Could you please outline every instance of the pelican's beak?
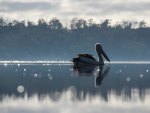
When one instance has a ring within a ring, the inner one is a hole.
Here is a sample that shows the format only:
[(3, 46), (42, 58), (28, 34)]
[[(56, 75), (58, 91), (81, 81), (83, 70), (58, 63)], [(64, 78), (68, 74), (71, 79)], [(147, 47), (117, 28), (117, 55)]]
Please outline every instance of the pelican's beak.
[(110, 61), (108, 57), (104, 51), (102, 49), (102, 54), (110, 63)]

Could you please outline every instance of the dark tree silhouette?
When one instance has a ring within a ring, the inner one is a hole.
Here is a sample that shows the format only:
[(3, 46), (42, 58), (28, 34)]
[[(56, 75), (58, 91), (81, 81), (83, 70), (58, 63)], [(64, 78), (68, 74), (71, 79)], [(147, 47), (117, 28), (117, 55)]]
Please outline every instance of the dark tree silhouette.
[(52, 19), (49, 23), (49, 27), (52, 29), (62, 29), (63, 27), (61, 23), (58, 19)]
[(148, 50), (149, 46), (150, 38), (149, 40), (150, 32), (150, 28), (146, 26), (145, 21), (137, 22), (133, 21), (133, 22), (124, 20), (120, 23), (119, 23), (111, 27), (111, 20), (106, 19), (106, 20), (100, 23), (96, 23), (93, 19), (87, 21), (83, 19), (73, 18), (68, 28), (63, 26), (59, 19), (56, 18), (52, 19), (48, 22), (43, 19), (39, 19), (37, 24), (30, 21), (20, 21), (16, 20), (8, 22), (3, 18), (1, 16), (0, 21), (0, 60), (69, 60), (77, 54), (80, 53), (87, 53), (96, 55), (94, 50), (94, 46), (97, 42), (102, 44), (111, 60), (150, 60), (150, 51)]

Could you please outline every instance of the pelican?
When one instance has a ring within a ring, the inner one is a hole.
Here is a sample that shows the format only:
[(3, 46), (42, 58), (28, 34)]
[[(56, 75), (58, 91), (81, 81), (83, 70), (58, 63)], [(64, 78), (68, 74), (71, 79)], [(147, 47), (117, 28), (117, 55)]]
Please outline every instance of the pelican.
[(102, 47), (98, 42), (95, 47), (95, 49), (97, 53), (99, 60), (97, 61), (95, 57), (93, 55), (89, 54), (78, 54), (76, 58), (72, 58), (74, 59), (72, 60), (74, 64), (74, 65), (78, 66), (87, 65), (104, 65), (104, 61), (103, 57), (110, 62), (109, 58), (108, 57), (104, 51), (103, 51)]

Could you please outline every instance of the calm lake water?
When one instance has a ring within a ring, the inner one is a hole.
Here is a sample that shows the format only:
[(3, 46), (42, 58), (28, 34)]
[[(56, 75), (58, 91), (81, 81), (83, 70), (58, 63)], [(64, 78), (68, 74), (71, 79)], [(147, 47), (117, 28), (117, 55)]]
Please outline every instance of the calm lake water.
[(75, 67), (71, 64), (50, 64), (26, 65), (14, 64), (12, 65), (0, 65), (0, 113), (81, 113), (100, 113), (98, 112), (107, 113), (150, 113), (150, 64), (108, 64), (103, 67), (88, 66), (82, 67)]

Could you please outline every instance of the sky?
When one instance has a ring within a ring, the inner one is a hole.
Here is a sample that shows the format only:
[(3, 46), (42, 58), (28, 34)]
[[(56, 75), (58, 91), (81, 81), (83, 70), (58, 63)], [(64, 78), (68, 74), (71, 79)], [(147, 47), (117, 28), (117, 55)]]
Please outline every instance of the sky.
[(18, 20), (28, 20), (36, 22), (39, 18), (43, 18), (47, 21), (51, 20), (53, 18), (58, 18), (63, 24), (67, 24), (74, 18), (82, 18), (86, 20), (91, 19), (92, 19), (96, 22), (100, 22), (106, 19), (111, 19), (113, 23), (123, 20), (123, 19), (133, 21), (138, 21), (145, 20), (149, 25), (150, 23), (150, 17), (149, 19), (150, 11), (150, 0), (0, 0), (0, 16), (5, 18), (9, 20), (17, 19)]

